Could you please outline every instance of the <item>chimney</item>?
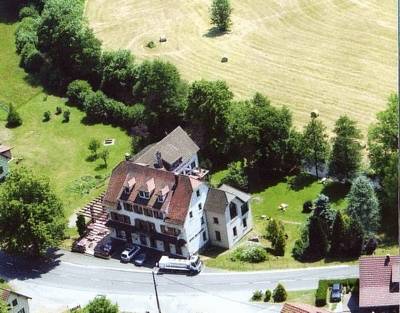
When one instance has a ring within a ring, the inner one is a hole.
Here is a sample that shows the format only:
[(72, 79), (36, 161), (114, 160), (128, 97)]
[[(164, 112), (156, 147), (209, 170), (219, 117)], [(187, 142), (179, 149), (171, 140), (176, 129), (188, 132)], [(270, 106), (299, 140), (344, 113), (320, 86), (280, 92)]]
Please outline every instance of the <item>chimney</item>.
[(131, 157), (130, 153), (125, 153), (125, 160), (128, 161), (129, 161)]
[(387, 266), (390, 262), (390, 256), (388, 253), (385, 258), (385, 266)]
[(156, 153), (156, 160), (157, 168), (163, 168), (162, 157), (161, 153), (162, 152), (158, 151)]

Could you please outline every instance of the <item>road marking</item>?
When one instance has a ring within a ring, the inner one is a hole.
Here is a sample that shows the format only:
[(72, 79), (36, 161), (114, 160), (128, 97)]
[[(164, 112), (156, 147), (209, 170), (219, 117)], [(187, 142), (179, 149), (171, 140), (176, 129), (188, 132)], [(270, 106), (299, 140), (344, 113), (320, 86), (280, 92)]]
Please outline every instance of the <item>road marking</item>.
[(68, 265), (76, 267), (84, 268), (89, 269), (99, 269), (106, 270), (121, 271), (125, 272), (144, 273), (149, 274), (153, 271), (150, 270), (146, 270), (142, 269), (143, 270), (128, 269), (112, 267), (98, 266), (85, 265), (73, 263), (65, 261), (62, 261), (62, 263)]
[(6, 262), (7, 265), (13, 266), (13, 263), (9, 262)]
[(37, 272), (38, 274), (39, 270), (35, 269), (32, 269), (33, 272)]

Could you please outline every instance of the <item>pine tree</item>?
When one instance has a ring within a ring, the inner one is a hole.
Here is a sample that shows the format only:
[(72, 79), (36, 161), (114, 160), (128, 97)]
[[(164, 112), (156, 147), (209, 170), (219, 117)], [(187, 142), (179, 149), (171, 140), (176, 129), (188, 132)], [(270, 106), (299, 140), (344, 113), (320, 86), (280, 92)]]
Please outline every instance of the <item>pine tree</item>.
[(279, 283), (275, 289), (273, 291), (272, 297), (275, 303), (276, 301), (277, 303), (286, 301), (287, 297), (287, 293), (283, 285)]
[(311, 216), (309, 223), (309, 245), (306, 252), (308, 258), (312, 260), (318, 260), (324, 258), (327, 254), (329, 245), (327, 235), (324, 229), (323, 222), (319, 217)]
[(343, 220), (342, 213), (338, 211), (335, 218), (332, 231), (333, 234), (331, 242), (330, 250), (329, 254), (334, 257), (343, 256), (345, 247), (346, 237), (346, 228), (345, 224)]
[(359, 141), (362, 137), (361, 132), (356, 126), (356, 122), (345, 116), (341, 116), (336, 122), (334, 131), (336, 135), (333, 141), (333, 146), (330, 158), (329, 170), (329, 174), (340, 179), (352, 179), (360, 167), (362, 158), (361, 150), (362, 152), (362, 146)]
[(22, 125), (22, 120), (19, 114), (15, 108), (11, 103), (9, 106), (9, 111), (7, 117), (7, 124), (6, 126), (10, 128), (18, 127), (18, 126)]
[(374, 234), (378, 229), (380, 225), (380, 210), (378, 200), (375, 193), (373, 186), (371, 182), (367, 177), (363, 176), (359, 176), (354, 180), (348, 196), (347, 195), (348, 203), (347, 212), (351, 219), (361, 221), (361, 226), (363, 231), (366, 236), (370, 236)]
[(86, 224), (85, 217), (81, 214), (80, 213), (77, 217), (76, 224), (77, 229), (80, 236), (82, 237), (84, 234), (86, 230)]
[(314, 216), (316, 216), (320, 218), (324, 221), (324, 227), (326, 224), (327, 228), (325, 231), (328, 237), (328, 239), (330, 239), (332, 234), (332, 228), (334, 221), (336, 213), (336, 211), (331, 208), (329, 197), (323, 194), (320, 194), (316, 200), (314, 202)]
[(346, 251), (345, 252), (348, 257), (353, 257), (355, 258), (360, 256), (363, 248), (364, 236), (364, 235), (361, 224), (358, 219), (350, 219), (349, 222), (346, 232), (346, 242), (345, 240), (346, 246)]

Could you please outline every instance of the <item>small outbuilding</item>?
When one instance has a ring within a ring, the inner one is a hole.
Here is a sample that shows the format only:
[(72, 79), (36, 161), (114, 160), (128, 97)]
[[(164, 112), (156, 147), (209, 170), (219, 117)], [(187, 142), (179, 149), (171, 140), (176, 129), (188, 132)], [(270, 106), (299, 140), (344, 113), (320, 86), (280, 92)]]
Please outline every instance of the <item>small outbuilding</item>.
[(221, 59), (222, 64), (223, 63), (227, 63), (228, 61), (228, 57), (227, 56), (223, 56)]
[(167, 38), (166, 35), (161, 35), (159, 41), (160, 43), (165, 42), (167, 42)]

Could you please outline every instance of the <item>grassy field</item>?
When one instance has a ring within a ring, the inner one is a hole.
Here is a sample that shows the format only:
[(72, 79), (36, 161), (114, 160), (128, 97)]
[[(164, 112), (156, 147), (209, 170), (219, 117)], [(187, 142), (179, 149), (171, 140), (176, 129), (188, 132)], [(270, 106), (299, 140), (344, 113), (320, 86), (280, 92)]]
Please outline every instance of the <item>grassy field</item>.
[[(233, 12), (233, 27), (231, 32), (221, 36), (211, 30), (208, 11), (211, 0), (87, 0), (86, 13), (91, 26), (108, 49), (129, 48), (139, 60), (158, 57), (169, 60), (177, 66), (186, 80), (193, 81), (201, 78), (226, 80), (238, 98), (250, 97), (256, 90), (268, 95), (274, 104), (288, 106), (294, 113), (296, 125), (302, 125), (308, 120), (310, 112), (315, 108), (319, 109), (322, 118), (330, 129), (338, 116), (345, 113), (357, 120), (364, 131), (375, 118), (375, 113), (383, 109), (388, 95), (397, 87), (396, 0), (330, 0), (320, 1), (298, 0), (232, 0)], [(145, 46), (151, 40), (156, 42), (156, 48), (150, 49)], [(159, 44), (159, 37), (165, 33), (168, 42)], [(224, 55), (228, 56), (229, 63), (219, 62)]]
[[(295, 242), (299, 237), (300, 232), (309, 215), (302, 212), (303, 203), (308, 200), (315, 200), (319, 194), (323, 193), (330, 198), (332, 207), (340, 210), (346, 208), (346, 201), (345, 197), (349, 190), (349, 186), (333, 183), (328, 185), (324, 185), (307, 176), (298, 175), (300, 176), (288, 178), (267, 187), (263, 190), (252, 194), (253, 231), (250, 235), (258, 235), (264, 245), (269, 248), (269, 242), (261, 237), (265, 234), (266, 226), (268, 222), (263, 216), (280, 220), (284, 223), (285, 228), (288, 238), (284, 257), (276, 257), (269, 253), (267, 261), (259, 263), (250, 263), (235, 261), (231, 261), (231, 251), (226, 251), (219, 249), (213, 249), (205, 256), (206, 264), (211, 267), (216, 267), (231, 270), (256, 270), (282, 268), (291, 268), (312, 266), (335, 265), (345, 262), (354, 263), (358, 260), (327, 259), (311, 263), (304, 263), (296, 261), (291, 254)], [(398, 254), (398, 248), (395, 243), (391, 242), (384, 244), (375, 252), (379, 255), (394, 254)], [(224, 172), (218, 172), (211, 179), (214, 184), (218, 185), (218, 181), (223, 177)], [(287, 203), (288, 207), (285, 212), (279, 209), (280, 203)], [(248, 238), (246, 236), (241, 243), (244, 244)]]
[[(35, 87), (29, 83), (30, 79), (23, 70), (18, 67), (19, 57), (15, 52), (14, 39), (14, 32), (17, 25), (13, 17), (6, 9), (3, 2), (0, 2), (0, 36), (1, 40), (0, 53), (0, 103), (7, 103), (11, 102), (16, 105), (23, 120), (23, 125), (15, 129), (5, 129), (4, 113), (0, 115), (0, 142), (13, 147), (12, 153), (15, 159), (11, 164), (16, 167), (16, 160), (20, 159), (19, 165), (24, 165), (49, 178), (53, 187), (64, 204), (66, 216), (70, 215), (73, 211), (80, 207), (105, 189), (104, 180), (114, 166), (124, 158), (124, 153), (130, 152), (130, 140), (124, 131), (110, 126), (100, 125), (87, 125), (81, 121), (85, 114), (74, 108), (67, 108), (64, 99), (46, 94), (40, 87)], [(115, 145), (110, 147), (109, 167), (106, 169), (101, 166), (102, 161), (91, 162), (86, 160), (89, 153), (87, 146), (91, 138), (102, 140), (109, 138), (116, 139)], [(54, 115), (57, 106), (71, 110), (70, 123), (62, 123), (62, 115)], [(43, 123), (42, 118), (45, 111), (52, 112), (51, 120)], [(86, 182), (81, 180), (86, 177)]]

